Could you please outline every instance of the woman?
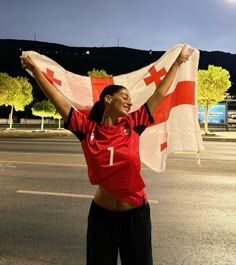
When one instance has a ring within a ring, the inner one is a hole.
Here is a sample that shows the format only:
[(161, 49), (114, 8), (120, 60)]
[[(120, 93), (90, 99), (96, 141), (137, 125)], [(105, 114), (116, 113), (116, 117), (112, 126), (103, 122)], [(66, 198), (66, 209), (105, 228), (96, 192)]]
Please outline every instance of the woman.
[(147, 102), (136, 111), (129, 114), (132, 104), (128, 89), (122, 86), (112, 85), (105, 87), (100, 96), (99, 101), (95, 103), (88, 117), (81, 113), (74, 110), (54, 88), (30, 57), (22, 57), (22, 67), (31, 71), (43, 92), (53, 104), (64, 120), (66, 128), (74, 133), (81, 142), (88, 168), (88, 175), (91, 183), (98, 186), (91, 205), (88, 218), (87, 243), (87, 265), (116, 265), (119, 252), (122, 265), (152, 265), (151, 225), (150, 210), (146, 194), (144, 190), (145, 185), (140, 174), (139, 141), (139, 137), (144, 130), (153, 123), (152, 115), (169, 89), (176, 75), (177, 70), (180, 64), (188, 60), (188, 46), (184, 45), (179, 55), (174, 62), (166, 75)]

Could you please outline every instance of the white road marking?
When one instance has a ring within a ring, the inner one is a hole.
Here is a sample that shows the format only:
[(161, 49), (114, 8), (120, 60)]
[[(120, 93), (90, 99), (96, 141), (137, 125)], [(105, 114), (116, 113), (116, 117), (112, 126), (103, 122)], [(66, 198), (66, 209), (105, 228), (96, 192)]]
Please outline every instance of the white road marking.
[(10, 161), (5, 162), (5, 161), (0, 161), (1, 162), (0, 165), (1, 171), (2, 171), (6, 168), (16, 168), (16, 166), (12, 165), (10, 165), (16, 161), (12, 161), (8, 162)]
[(43, 152), (38, 153), (32, 152), (23, 152), (25, 153), (19, 152), (14, 152), (4, 151), (0, 151), (0, 154), (10, 154), (8, 153), (19, 155), (28, 155), (32, 156), (33, 155), (37, 156), (41, 155), (54, 156), (62, 156), (66, 157), (67, 156), (84, 157), (84, 155), (79, 153), (59, 153)]
[(156, 200), (152, 200), (148, 199), (148, 202), (152, 204), (158, 204), (158, 201)]
[[(30, 190), (18, 190), (17, 193), (27, 194), (36, 195), (40, 195), (57, 196), (65, 197), (82, 198), (86, 198), (93, 199), (94, 196), (93, 195), (79, 194), (67, 193), (51, 192), (32, 191)], [(148, 200), (149, 203), (154, 204), (158, 204), (158, 201), (156, 200)]]
[(95, 196), (89, 195), (79, 194), (67, 193), (51, 192), (32, 191), (28, 190), (19, 190), (15, 192), (20, 193), (36, 195), (41, 195), (58, 196), (65, 197), (82, 198), (92, 198)]
[(18, 161), (14, 160), (16, 161), (0, 161), (0, 162), (7, 163), (24, 164), (28, 164), (39, 165), (60, 166), (68, 166), (72, 167), (70, 166), (79, 167), (86, 167), (86, 164), (77, 164), (79, 163), (73, 164), (69, 164), (59, 163), (43, 162), (27, 161)]

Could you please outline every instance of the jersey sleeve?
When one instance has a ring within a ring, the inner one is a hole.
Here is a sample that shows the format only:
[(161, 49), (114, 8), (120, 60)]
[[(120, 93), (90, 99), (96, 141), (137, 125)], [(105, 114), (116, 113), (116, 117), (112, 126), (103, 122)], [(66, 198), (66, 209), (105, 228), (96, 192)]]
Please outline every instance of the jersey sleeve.
[(80, 112), (75, 110), (76, 109), (71, 108), (68, 118), (68, 121), (64, 123), (64, 128), (70, 131), (77, 136), (77, 138), (81, 141), (82, 141), (86, 134), (88, 132), (92, 125), (92, 121), (88, 120), (87, 116), (84, 114)]
[(149, 109), (146, 103), (145, 104), (141, 106), (138, 110), (135, 111), (130, 114), (130, 118), (132, 119), (133, 128), (140, 136), (144, 130), (148, 127), (152, 125), (154, 122), (154, 120), (152, 114), (151, 114)]

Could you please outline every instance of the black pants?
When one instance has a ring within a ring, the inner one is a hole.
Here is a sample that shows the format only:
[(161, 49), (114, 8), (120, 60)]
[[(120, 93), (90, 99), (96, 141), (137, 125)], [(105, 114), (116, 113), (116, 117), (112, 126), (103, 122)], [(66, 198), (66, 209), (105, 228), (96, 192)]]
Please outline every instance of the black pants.
[(93, 201), (90, 208), (88, 219), (87, 242), (87, 265), (117, 265), (118, 253), (119, 252), (122, 265), (152, 265), (151, 225), (149, 204), (144, 205), (137, 208), (124, 211), (110, 211), (99, 206)]

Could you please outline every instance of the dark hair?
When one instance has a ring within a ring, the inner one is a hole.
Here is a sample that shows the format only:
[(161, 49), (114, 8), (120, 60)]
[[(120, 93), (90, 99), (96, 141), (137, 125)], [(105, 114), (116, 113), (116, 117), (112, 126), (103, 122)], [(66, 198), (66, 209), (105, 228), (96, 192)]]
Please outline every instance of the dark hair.
[(89, 113), (88, 118), (89, 120), (93, 120), (97, 122), (99, 124), (101, 123), (104, 111), (105, 106), (104, 103), (104, 99), (106, 95), (114, 95), (114, 94), (122, 89), (125, 89), (125, 87), (120, 85), (109, 85), (104, 88), (99, 97), (99, 99), (93, 106)]

